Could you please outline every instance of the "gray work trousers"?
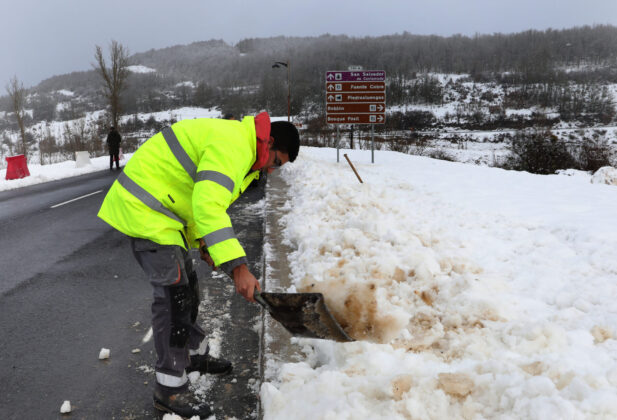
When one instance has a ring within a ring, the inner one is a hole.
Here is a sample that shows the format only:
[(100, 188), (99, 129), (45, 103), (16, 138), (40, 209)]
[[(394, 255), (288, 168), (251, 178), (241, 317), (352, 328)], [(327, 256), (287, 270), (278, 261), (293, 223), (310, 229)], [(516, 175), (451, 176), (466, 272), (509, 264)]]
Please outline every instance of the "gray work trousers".
[(154, 296), (152, 307), (152, 324), (154, 343), (158, 359), (155, 366), (157, 382), (167, 386), (176, 387), (184, 385), (187, 380), (185, 369), (190, 363), (189, 350), (197, 350), (205, 337), (205, 333), (196, 323), (200, 298), (197, 276), (193, 268), (192, 260), (186, 250), (178, 246), (161, 245), (145, 239), (131, 238), (131, 248), (136, 259), (146, 274), (153, 288)]

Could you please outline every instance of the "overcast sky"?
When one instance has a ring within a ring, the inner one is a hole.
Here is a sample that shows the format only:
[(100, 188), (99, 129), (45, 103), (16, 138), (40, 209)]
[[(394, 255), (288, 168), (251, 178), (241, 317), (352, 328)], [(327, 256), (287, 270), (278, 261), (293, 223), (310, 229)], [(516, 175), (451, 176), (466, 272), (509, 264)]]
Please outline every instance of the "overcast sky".
[(354, 0), (255, 0), (251, 1), (217, 0), (0, 0), (0, 12), (3, 17), (0, 27), (0, 96), (5, 94), (4, 87), (14, 74), (28, 87), (54, 75), (90, 69), (96, 44), (106, 47), (113, 38), (129, 48), (130, 54), (151, 49), (212, 39), (222, 39), (231, 44), (248, 37), (293, 36), (317, 36), (325, 33), (355, 36), (375, 36), (407, 32), (415, 34), (464, 35), (517, 32), (529, 29), (559, 29), (585, 25), (602, 24), (617, 25), (617, 0)]

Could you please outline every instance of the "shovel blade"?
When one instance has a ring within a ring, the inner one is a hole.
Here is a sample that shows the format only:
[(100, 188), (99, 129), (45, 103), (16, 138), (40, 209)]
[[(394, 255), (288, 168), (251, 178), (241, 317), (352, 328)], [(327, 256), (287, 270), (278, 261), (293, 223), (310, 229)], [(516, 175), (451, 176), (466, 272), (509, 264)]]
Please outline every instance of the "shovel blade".
[(322, 293), (267, 293), (265, 292), (260, 295), (266, 303), (265, 307), (273, 318), (285, 327), (293, 336), (334, 340), (338, 342), (349, 342), (354, 340), (348, 336), (331, 314), (326, 305)]

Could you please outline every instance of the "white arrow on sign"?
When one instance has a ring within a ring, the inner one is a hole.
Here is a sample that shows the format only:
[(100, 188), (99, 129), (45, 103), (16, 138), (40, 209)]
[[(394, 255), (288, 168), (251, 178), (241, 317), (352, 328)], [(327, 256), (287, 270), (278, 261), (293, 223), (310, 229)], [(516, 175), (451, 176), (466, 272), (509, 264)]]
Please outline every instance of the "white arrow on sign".
[(328, 98), (329, 101), (331, 101), (335, 98), (331, 95), (329, 95)]
[(384, 108), (382, 105), (379, 105), (379, 111), (382, 111)]
[(383, 116), (380, 115), (378, 119), (380, 120), (378, 121), (383, 121), (384, 117), (383, 119)]
[(331, 80), (335, 77), (331, 74), (328, 74), (327, 78), (330, 80)]
[(334, 89), (333, 85), (329, 85), (328, 87), (328, 91), (329, 89), (330, 91)]

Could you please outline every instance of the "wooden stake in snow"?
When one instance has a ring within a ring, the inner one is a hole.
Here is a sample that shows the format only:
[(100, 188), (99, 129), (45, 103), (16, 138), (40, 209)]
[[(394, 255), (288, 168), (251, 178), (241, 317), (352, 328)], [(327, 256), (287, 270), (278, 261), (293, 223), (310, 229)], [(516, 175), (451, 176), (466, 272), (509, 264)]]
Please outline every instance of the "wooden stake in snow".
[(364, 183), (363, 182), (361, 178), (350, 160), (347, 155), (348, 154), (344, 154), (344, 156), (358, 179), (360, 183)]

